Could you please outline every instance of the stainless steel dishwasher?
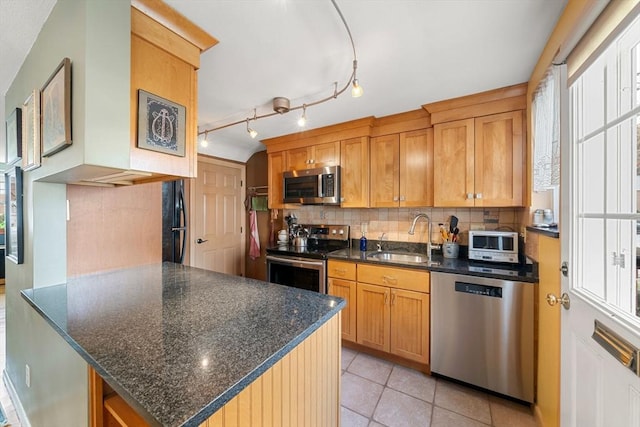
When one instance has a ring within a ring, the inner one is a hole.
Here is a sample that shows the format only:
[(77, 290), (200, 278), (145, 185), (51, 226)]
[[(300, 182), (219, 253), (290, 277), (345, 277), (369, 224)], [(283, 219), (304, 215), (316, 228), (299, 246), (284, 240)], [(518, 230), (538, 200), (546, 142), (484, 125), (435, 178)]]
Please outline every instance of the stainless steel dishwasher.
[(431, 368), (432, 372), (527, 402), (534, 402), (534, 284), (521, 282), (436, 272), (431, 273)]

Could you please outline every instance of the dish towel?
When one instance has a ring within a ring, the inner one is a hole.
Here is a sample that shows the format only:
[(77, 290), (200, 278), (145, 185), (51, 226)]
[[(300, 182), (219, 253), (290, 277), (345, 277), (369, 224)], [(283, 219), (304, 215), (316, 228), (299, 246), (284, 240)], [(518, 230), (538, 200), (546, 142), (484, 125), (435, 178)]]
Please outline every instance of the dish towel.
[(260, 257), (260, 246), (258, 229), (257, 220), (257, 213), (253, 210), (249, 210), (250, 234), (250, 244), (249, 255), (252, 260)]

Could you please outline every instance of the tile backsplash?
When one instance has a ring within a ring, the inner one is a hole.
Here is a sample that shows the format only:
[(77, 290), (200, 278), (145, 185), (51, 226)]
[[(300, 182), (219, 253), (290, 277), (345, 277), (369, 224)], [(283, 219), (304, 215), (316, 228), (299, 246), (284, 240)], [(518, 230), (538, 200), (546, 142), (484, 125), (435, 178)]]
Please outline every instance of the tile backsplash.
[(468, 231), (476, 229), (516, 231), (521, 233), (521, 223), (523, 216), (523, 208), (434, 208), (430, 207), (418, 208), (382, 208), (350, 209), (328, 206), (301, 206), (300, 209), (284, 209), (284, 215), (295, 214), (298, 219), (298, 223), (323, 224), (343, 224), (351, 226), (351, 238), (359, 238), (364, 225), (367, 238), (377, 240), (385, 232), (384, 240), (407, 242), (422, 243), (426, 242), (427, 222), (421, 219), (417, 224), (414, 235), (409, 235), (408, 231), (415, 215), (419, 213), (426, 213), (432, 221), (432, 242), (437, 243), (442, 241), (438, 225), (442, 223), (448, 229), (451, 215), (455, 215), (459, 219), (458, 226), (460, 233), (460, 243), (464, 245), (468, 244)]

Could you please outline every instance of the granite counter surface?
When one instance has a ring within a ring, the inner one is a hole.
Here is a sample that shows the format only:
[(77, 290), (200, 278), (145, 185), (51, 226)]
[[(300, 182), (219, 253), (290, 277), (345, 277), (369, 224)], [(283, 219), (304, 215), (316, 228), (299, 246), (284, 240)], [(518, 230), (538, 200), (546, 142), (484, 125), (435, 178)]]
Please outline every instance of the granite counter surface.
[(353, 248), (331, 252), (326, 256), (331, 259), (373, 264), (384, 266), (391, 266), (449, 273), (508, 280), (534, 283), (538, 282), (538, 277), (534, 269), (525, 267), (514, 267), (501, 264), (492, 264), (470, 261), (465, 258), (457, 258), (455, 259), (445, 258), (440, 254), (434, 253), (432, 257), (434, 264), (420, 263), (412, 263), (381, 261), (368, 257), (367, 254), (375, 253), (372, 251), (363, 252)]
[(346, 303), (340, 298), (240, 277), (227, 275), (170, 263), (164, 263), (73, 278), (65, 284), (22, 291), (22, 296), (132, 407), (152, 425), (169, 426), (198, 426), (344, 307)]

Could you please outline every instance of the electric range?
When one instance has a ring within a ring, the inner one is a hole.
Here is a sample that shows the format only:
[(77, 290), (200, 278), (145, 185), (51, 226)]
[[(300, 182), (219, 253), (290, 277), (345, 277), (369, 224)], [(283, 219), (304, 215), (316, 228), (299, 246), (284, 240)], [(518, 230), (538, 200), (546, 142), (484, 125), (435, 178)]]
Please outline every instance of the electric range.
[(299, 229), (304, 229), (303, 234), (307, 234), (307, 246), (295, 246), (291, 244), (283, 244), (267, 248), (267, 275), (268, 281), (279, 284), (322, 293), (327, 293), (326, 265), (327, 253), (349, 247), (350, 242), (349, 225), (321, 225), (307, 224), (298, 226)]

